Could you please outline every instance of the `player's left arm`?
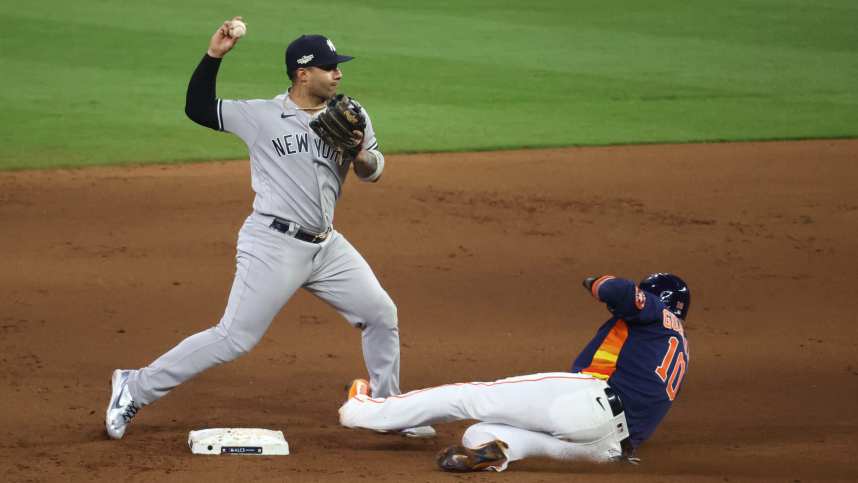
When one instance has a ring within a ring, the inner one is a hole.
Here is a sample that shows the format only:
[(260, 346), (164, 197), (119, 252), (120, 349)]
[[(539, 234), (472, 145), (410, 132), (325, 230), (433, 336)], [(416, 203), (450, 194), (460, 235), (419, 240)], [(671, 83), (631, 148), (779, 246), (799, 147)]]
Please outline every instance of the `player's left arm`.
[(622, 318), (628, 322), (637, 323), (647, 323), (661, 321), (661, 314), (664, 307), (662, 302), (653, 295), (641, 290), (634, 281), (618, 278), (612, 275), (604, 275), (599, 277), (586, 277), (583, 282), (584, 287), (598, 300), (606, 304), (607, 308), (614, 316)]
[(366, 118), (366, 127), (363, 134), (363, 139), (361, 145), (361, 149), (356, 156), (353, 163), (355, 172), (359, 179), (370, 182), (376, 182), (380, 178), (384, 168), (384, 157), (379, 148), (378, 144), (372, 123), (366, 110), (363, 111)]

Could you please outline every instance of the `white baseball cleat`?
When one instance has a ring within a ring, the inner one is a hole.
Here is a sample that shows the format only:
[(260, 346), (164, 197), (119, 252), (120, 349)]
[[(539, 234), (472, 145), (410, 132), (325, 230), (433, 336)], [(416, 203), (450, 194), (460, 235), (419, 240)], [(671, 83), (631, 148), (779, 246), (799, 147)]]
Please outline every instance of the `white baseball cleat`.
[(377, 433), (382, 434), (388, 434), (404, 436), (404, 437), (421, 439), (426, 438), (431, 438), (435, 437), (437, 433), (432, 426), (427, 425), (425, 426), (420, 426), (395, 430), (372, 429)]
[(399, 431), (400, 434), (406, 437), (411, 438), (432, 438), (436, 436), (436, 430), (431, 426), (428, 425), (424, 426), (419, 426), (410, 428), (406, 428)]
[(106, 412), (106, 417), (105, 421), (107, 434), (114, 439), (121, 439), (123, 436), (128, 425), (142, 406), (137, 405), (132, 399), (127, 382), (131, 371), (118, 369), (113, 372), (111, 381), (112, 387), (112, 394)]

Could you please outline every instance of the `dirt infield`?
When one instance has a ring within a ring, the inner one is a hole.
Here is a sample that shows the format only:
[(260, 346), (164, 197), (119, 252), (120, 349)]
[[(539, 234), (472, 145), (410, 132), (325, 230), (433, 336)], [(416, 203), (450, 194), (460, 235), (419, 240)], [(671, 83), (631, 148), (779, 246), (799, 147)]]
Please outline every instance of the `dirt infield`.
[[(583, 276), (606, 272), (636, 278), (658, 269), (678, 272), (690, 283), (693, 299), (687, 329), (692, 357), (679, 399), (654, 437), (641, 448), (642, 466), (595, 466), (532, 460), (513, 464), (507, 473), (455, 476), (434, 469), (434, 452), (457, 440), (466, 423), (441, 425), (437, 439), (417, 441), (338, 427), (336, 416), (346, 382), (364, 374), (358, 334), (331, 309), (303, 291), (287, 305), (261, 343), (248, 356), (209, 371), (141, 412), (122, 441), (106, 440), (103, 422), (111, 370), (143, 366), (186, 336), (218, 322), (234, 271), (234, 241), (252, 200), (247, 162), (7, 173), (0, 174), (0, 372), (0, 476), (4, 481), (283, 481), (727, 481), (857, 480), (858, 323), (854, 282), (858, 268), (858, 141), (804, 142), (624, 147), (389, 157), (384, 179), (374, 186), (349, 180), (335, 223), (368, 260), (400, 308), (403, 389), (567, 368), (607, 313), (578, 286)], [(277, 458), (192, 456), (186, 445), (188, 430), (220, 426), (285, 428), (294, 454)]]

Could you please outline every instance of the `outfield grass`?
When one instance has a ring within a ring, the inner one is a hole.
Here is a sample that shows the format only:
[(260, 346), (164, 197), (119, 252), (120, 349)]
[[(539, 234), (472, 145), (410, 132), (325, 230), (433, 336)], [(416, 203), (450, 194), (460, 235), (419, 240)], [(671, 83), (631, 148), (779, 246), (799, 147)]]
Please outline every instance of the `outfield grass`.
[(239, 14), (247, 18), (249, 33), (222, 65), (218, 94), (225, 98), (269, 98), (288, 87), (281, 59), (287, 42), (302, 33), (324, 33), (332, 38), (341, 52), (358, 57), (345, 65), (342, 91), (355, 96), (370, 110), (385, 152), (463, 150), (549, 146), (858, 136), (858, 4), (853, 0), (675, 0), (590, 2), (581, 0), (479, 1), (474, 0), (418, 2), (417, 7), (395, 0), (329, 1), (322, 4), (249, 0), (241, 3), (200, 0), (132, 2), (42, 0), (18, 4), (0, 14), (0, 71), (2, 75), (0, 122), (0, 169), (113, 163), (245, 158), (246, 148), (236, 137), (203, 129), (184, 118), (183, 107), (187, 79), (206, 48), (209, 36), (223, 19)]

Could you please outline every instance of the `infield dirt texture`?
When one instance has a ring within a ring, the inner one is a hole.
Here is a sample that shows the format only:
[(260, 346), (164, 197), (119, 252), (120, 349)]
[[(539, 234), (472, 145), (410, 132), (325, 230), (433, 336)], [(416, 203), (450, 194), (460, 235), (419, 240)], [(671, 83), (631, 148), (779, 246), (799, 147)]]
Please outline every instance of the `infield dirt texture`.
[[(753, 1), (720, 2), (552, 2), (436, 2), (403, 10), (393, 2), (329, 2), (325, 8), (252, 1), (239, 13), (229, 5), (30, 2), (2, 15), (0, 157), (0, 174), (0, 389), (0, 481), (553, 481), (632, 482), (855, 481), (858, 440), (858, 323), (854, 291), (858, 260), (858, 140), (842, 139), (511, 150), (515, 147), (729, 140), (850, 137), (858, 135), (858, 9), (851, 1)], [(234, 272), (235, 236), (253, 200), (245, 149), (239, 140), (192, 125), (182, 111), (187, 80), (217, 23), (238, 13), (248, 18), (249, 34), (223, 65), (219, 93), (225, 97), (268, 97), (286, 87), (279, 63), (285, 43), (302, 32), (327, 33), (344, 53), (359, 56), (346, 70), (344, 88), (371, 111), (388, 163), (380, 184), (348, 182), (336, 213), (337, 227), (361, 250), (398, 306), (402, 341), (402, 389), (566, 369), (608, 313), (579, 286), (583, 276), (607, 272), (636, 279), (656, 269), (683, 275), (694, 293), (687, 327), (691, 361), (677, 402), (651, 440), (641, 448), (642, 466), (567, 464), (542, 460), (514, 463), (506, 473), (456, 476), (435, 469), (434, 453), (458, 440), (467, 423), (439, 425), (436, 440), (412, 440), (338, 427), (337, 412), (349, 380), (365, 376), (358, 333), (325, 305), (303, 292), (292, 299), (251, 354), (205, 373), (139, 413), (122, 441), (106, 440), (103, 421), (112, 369), (142, 367), (183, 338), (218, 322)], [(283, 429), (293, 449), (291, 457), (207, 457), (191, 455), (186, 444), (188, 430), (224, 426)], [(26, 168), (154, 162), (187, 163), (37, 170)], [(403, 154), (408, 151), (476, 150), (482, 147), (509, 151)]]

